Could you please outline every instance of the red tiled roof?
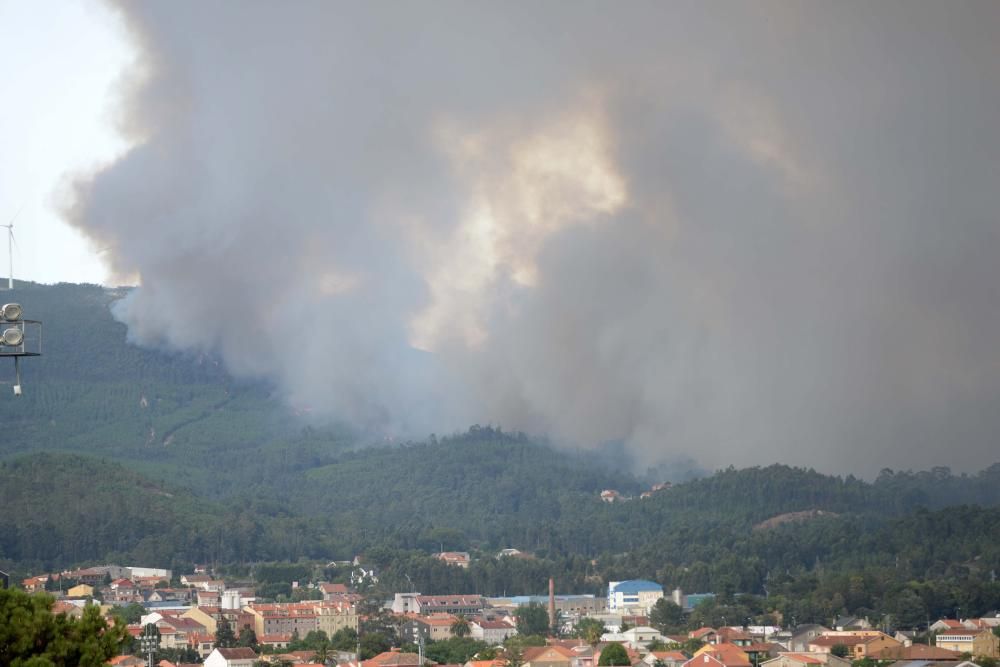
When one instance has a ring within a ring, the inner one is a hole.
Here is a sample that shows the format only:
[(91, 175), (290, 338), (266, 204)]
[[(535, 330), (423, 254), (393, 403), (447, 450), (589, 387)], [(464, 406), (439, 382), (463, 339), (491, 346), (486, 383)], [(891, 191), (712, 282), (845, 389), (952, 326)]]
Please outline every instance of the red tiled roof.
[(73, 611), (78, 608), (77, 606), (65, 601), (57, 600), (53, 605), (51, 611), (54, 614), (65, 613)]
[(940, 647), (918, 644), (914, 644), (910, 646), (899, 646), (887, 647), (877, 652), (873, 657), (885, 660), (958, 660), (961, 653)]
[(726, 643), (714, 645), (708, 645), (701, 655), (711, 655), (717, 659), (728, 667), (750, 667), (751, 663), (746, 653), (739, 647), (735, 645)]
[(471, 661), (467, 663), (468, 667), (503, 667), (506, 665), (506, 661), (499, 659), (495, 659), (493, 660)]
[(806, 664), (825, 664), (823, 660), (815, 656), (802, 653), (782, 653), (782, 657), (787, 657), (797, 662), (800, 662)]
[(833, 637), (829, 636), (819, 636), (808, 641), (809, 645), (821, 646), (825, 647), (826, 646), (832, 647), (838, 645), (851, 646), (862, 642), (863, 638), (852, 636), (837, 636)]
[[(362, 662), (362, 667), (416, 667), (419, 665), (420, 655), (413, 653), (406, 653), (398, 651), (389, 651), (378, 655), (368, 660)], [(425, 662), (434, 665), (438, 664), (425, 658)]]
[(434, 614), (436, 615), (424, 616), (419, 616), (413, 619), (427, 625), (438, 626), (445, 626), (450, 627), (458, 618), (449, 614)]
[(666, 661), (666, 660), (677, 661), (677, 660), (684, 661), (688, 660), (687, 656), (680, 651), (652, 651), (651, 653), (657, 658)]
[(346, 594), (349, 592), (346, 585), (341, 583), (324, 583), (320, 585), (320, 589), (325, 593), (339, 593)]
[(748, 645), (739, 647), (745, 652), (752, 652), (756, 653), (761, 652), (766, 652), (770, 651), (779, 645), (772, 643), (767, 643), (755, 642)]
[(250, 647), (237, 647), (235, 648), (218, 648), (216, 649), (222, 657), (228, 660), (251, 659), (257, 659), (257, 655)]

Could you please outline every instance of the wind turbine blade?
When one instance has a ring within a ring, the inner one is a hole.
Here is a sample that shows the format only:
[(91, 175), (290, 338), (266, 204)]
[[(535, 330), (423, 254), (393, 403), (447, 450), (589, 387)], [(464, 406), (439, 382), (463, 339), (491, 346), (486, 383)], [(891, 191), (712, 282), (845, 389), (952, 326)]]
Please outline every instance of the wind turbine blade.
[(12, 228), (13, 224), (19, 216), (23, 209), (24, 203), (22, 202), (14, 216), (10, 220), (7, 226), (8, 228)]

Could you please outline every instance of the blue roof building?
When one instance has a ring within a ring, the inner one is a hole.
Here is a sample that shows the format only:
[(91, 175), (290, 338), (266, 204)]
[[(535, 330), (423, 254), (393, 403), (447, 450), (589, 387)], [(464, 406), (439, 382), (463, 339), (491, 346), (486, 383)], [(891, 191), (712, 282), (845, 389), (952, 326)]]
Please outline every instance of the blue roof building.
[(630, 580), (618, 582), (609, 582), (608, 601), (608, 608), (611, 613), (648, 613), (657, 600), (663, 597), (663, 589), (661, 585), (649, 580)]

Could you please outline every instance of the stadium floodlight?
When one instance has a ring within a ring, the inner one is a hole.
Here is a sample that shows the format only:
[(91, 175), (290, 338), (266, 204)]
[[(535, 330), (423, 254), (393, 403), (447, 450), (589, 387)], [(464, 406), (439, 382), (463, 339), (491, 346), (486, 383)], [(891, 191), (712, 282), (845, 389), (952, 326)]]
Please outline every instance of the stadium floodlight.
[(154, 657), (160, 646), (161, 634), (158, 627), (153, 622), (145, 625), (142, 632), (139, 636), (139, 639), (141, 652), (147, 656), (147, 667), (153, 667), (153, 663)]
[(21, 319), (23, 312), (21, 305), (16, 303), (8, 303), (0, 307), (0, 320), (11, 322), (15, 322)]
[(0, 335), (0, 345), (15, 347), (20, 346), (24, 339), (23, 331), (19, 328), (12, 327), (3, 331)]
[(33, 357), (41, 355), (41, 329), (42, 325), (40, 321), (24, 319), (22, 305), (15, 303), (8, 303), (0, 306), (0, 358), (7, 357), (13, 357), (14, 365), (14, 376), (13, 391), (15, 396), (22, 396), (20, 357)]

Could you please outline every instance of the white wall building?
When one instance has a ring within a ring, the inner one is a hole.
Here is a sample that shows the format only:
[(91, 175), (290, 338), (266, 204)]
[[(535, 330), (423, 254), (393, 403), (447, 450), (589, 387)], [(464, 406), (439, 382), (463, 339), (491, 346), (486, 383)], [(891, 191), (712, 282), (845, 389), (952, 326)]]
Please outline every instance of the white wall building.
[(627, 613), (648, 613), (656, 601), (664, 597), (662, 586), (649, 580), (631, 580), (619, 582), (609, 582), (608, 603), (608, 612)]
[(252, 649), (244, 647), (237, 648), (215, 648), (204, 662), (205, 667), (252, 667), (259, 657), (256, 654)]

